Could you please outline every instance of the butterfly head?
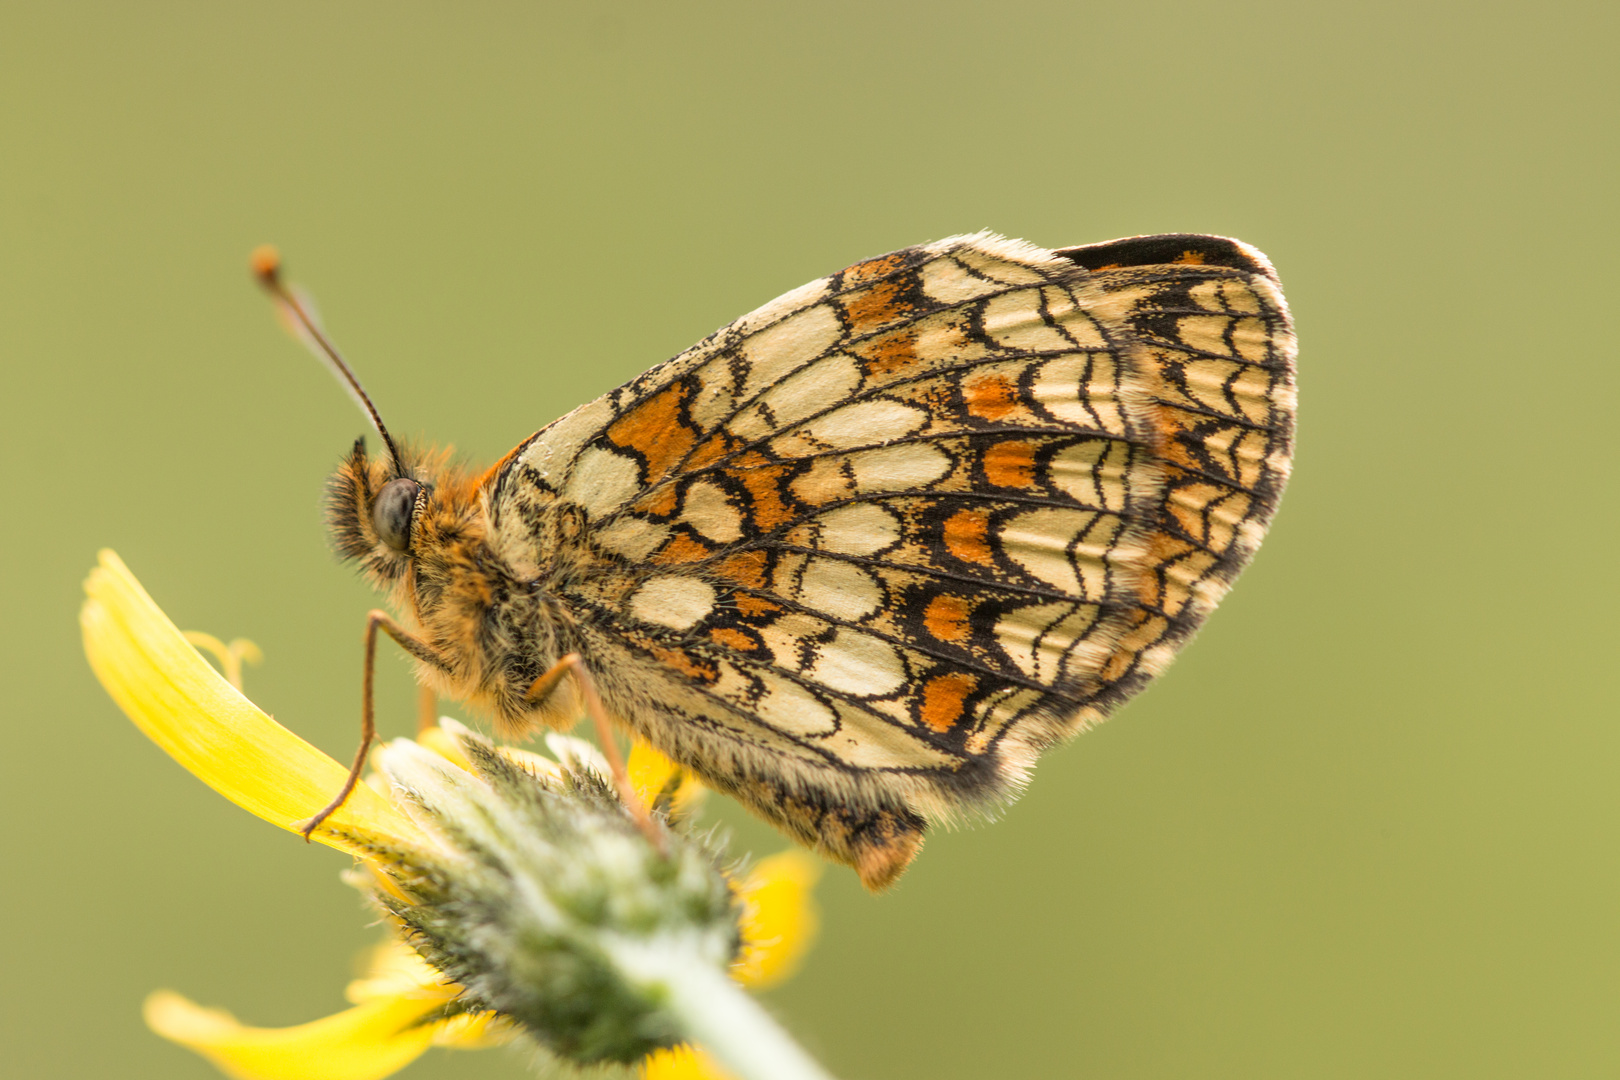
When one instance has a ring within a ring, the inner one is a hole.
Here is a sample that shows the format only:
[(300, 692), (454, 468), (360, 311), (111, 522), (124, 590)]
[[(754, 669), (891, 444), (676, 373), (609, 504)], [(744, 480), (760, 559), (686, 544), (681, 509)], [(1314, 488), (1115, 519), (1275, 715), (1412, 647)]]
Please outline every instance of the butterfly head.
[(359, 561), (364, 572), (381, 589), (402, 584), (425, 565), (437, 565), (454, 549), (482, 533), (478, 526), (481, 500), (475, 483), (443, 453), (416, 454), (407, 450), (397, 462), (391, 455), (373, 459), (361, 437), (328, 481), (327, 519), (334, 549), (345, 559)]

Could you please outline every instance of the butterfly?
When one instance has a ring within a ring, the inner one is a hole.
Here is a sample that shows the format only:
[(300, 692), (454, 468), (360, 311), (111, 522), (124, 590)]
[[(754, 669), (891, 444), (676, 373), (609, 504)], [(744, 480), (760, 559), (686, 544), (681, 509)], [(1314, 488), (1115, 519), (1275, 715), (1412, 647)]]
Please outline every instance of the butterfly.
[[(436, 452), (397, 447), (347, 368), (330, 352), (387, 444), (378, 458), (359, 440), (330, 483), (328, 516), (336, 548), (392, 597), (410, 625), (372, 617), (413, 655), (428, 686), (490, 712), (508, 735), (574, 720), (583, 693), (657, 749), (803, 843), (853, 867), (871, 889), (890, 885), (916, 855), (929, 823), (1001, 804), (1023, 788), (1041, 751), (1098, 722), (1160, 672), (1202, 623), (1260, 544), (1289, 474), (1295, 411), (1295, 337), (1276, 273), (1261, 252), (1237, 240), (1193, 234), (1146, 236), (1053, 250), (980, 232), (871, 258), (785, 294), (649, 371), (541, 429), (483, 473), (464, 470)], [(570, 659), (582, 673), (577, 687), (559, 678)]]

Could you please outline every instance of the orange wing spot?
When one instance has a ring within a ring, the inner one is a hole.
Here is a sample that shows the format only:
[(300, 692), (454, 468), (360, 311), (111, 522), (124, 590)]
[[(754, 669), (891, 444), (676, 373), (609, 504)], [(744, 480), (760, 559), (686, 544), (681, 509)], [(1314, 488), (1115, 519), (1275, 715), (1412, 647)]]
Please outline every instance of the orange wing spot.
[(737, 593), (733, 598), (736, 608), (741, 614), (751, 617), (778, 613), (784, 610), (781, 606), (763, 597), (747, 593)]
[(1139, 579), (1136, 591), (1138, 597), (1143, 603), (1160, 608), (1165, 607), (1164, 570), (1171, 564), (1197, 550), (1190, 543), (1164, 532), (1155, 531), (1148, 536), (1146, 570)]
[(986, 477), (991, 484), (1003, 487), (1029, 487), (1034, 485), (1035, 463), (1035, 445), (1027, 442), (1004, 442), (993, 445), (985, 454), (983, 464)]
[(864, 334), (878, 327), (911, 316), (915, 306), (902, 298), (909, 281), (891, 280), (878, 283), (863, 292), (842, 301), (845, 313), (851, 324), (851, 333)]
[(1178, 410), (1162, 406), (1154, 406), (1148, 410), (1147, 415), (1155, 441), (1154, 451), (1162, 455), (1176, 445), (1178, 436), (1189, 430), (1189, 424), (1178, 418), (1187, 415)]
[(870, 376), (885, 376), (890, 375), (918, 361), (919, 357), (917, 350), (918, 332), (909, 329), (892, 332), (867, 343), (859, 352), (865, 362), (866, 374)]
[(634, 508), (639, 512), (658, 517), (669, 517), (676, 509), (678, 493), (674, 484), (663, 484), (645, 497), (638, 501)]
[(651, 481), (663, 476), (690, 451), (696, 442), (697, 432), (682, 419), (681, 412), (686, 393), (684, 384), (676, 383), (640, 403), (608, 427), (607, 435), (615, 444), (636, 451), (646, 462), (645, 480)]
[(715, 565), (714, 570), (720, 575), (730, 579), (747, 588), (763, 588), (766, 584), (766, 572), (768, 565), (768, 555), (763, 551), (755, 550), (741, 553), (727, 558)]
[(795, 513), (784, 501), (780, 487), (780, 480), (789, 468), (785, 465), (767, 464), (768, 459), (756, 452), (750, 452), (737, 458), (737, 466), (725, 470), (726, 474), (741, 483), (751, 496), (751, 524), (761, 531), (767, 531), (793, 518)]
[(945, 733), (963, 719), (965, 701), (977, 686), (977, 677), (964, 673), (954, 672), (934, 677), (925, 684), (920, 712), (922, 721), (935, 732)]
[(723, 458), (733, 447), (733, 441), (723, 432), (717, 432), (701, 443), (693, 450), (686, 466), (686, 470), (694, 470), (708, 465)]
[(684, 563), (700, 561), (713, 553), (713, 549), (684, 533), (678, 533), (653, 554), (651, 561), (661, 564)]
[(1204, 253), (1193, 250), (1184, 250), (1177, 258), (1172, 261), (1177, 264), (1194, 265), (1203, 265), (1206, 261), (1206, 257)]
[(1169, 624), (1163, 619), (1140, 612), (1136, 614), (1139, 621), (1125, 632), (1116, 650), (1104, 665), (1098, 676), (1099, 680), (1106, 684), (1116, 682), (1131, 672), (1142, 652), (1161, 639)]
[(702, 661), (681, 650), (667, 648), (649, 643), (646, 648), (658, 661), (696, 681), (708, 683), (715, 682), (718, 678), (718, 669), (714, 664)]
[(963, 394), (970, 414), (983, 419), (994, 421), (1002, 419), (1017, 407), (1018, 399), (1017, 388), (1011, 379), (1004, 375), (995, 374), (968, 382), (963, 387)]
[(993, 553), (987, 539), (989, 522), (987, 513), (962, 508), (944, 522), (943, 533), (945, 545), (952, 555), (961, 560), (987, 566), (994, 566)]
[(924, 626), (935, 638), (944, 642), (961, 643), (967, 640), (971, 632), (969, 617), (971, 606), (965, 598), (949, 594), (938, 594), (931, 600), (924, 614)]
[(756, 651), (760, 646), (753, 636), (738, 629), (727, 627), (718, 627), (710, 629), (710, 638), (718, 644), (742, 651)]
[(845, 288), (855, 287), (899, 269), (905, 264), (903, 258), (897, 253), (851, 265), (843, 271), (841, 282)]
[(1097, 272), (1122, 268), (1124, 264), (1115, 262), (1117, 263), (1104, 264), (1093, 268), (1093, 272)]

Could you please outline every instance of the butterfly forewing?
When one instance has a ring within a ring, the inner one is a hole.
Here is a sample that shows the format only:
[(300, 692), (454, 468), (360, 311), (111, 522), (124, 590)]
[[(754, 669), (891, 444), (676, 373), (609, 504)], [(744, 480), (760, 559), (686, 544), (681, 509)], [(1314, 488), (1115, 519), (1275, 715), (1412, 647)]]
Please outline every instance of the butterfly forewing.
[(1292, 422), (1292, 339), (1282, 298), (1263, 256), (1235, 242), (1206, 237), (1147, 238), (1055, 252), (981, 233), (875, 258), (794, 291), (539, 433), (504, 464), (493, 498), (495, 537), (509, 563), (548, 577), (612, 708), (644, 738), (879, 884), (904, 868), (929, 817), (1005, 795), (1022, 782), (1039, 749), (1099, 717), (1158, 670), (1213, 606), (1259, 541), (1287, 474)]

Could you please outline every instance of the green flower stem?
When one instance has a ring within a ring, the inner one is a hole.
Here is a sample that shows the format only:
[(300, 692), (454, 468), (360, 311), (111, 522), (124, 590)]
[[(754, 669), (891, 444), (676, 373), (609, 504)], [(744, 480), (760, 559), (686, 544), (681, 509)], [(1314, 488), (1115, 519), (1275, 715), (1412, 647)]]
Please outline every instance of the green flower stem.
[(647, 994), (664, 996), (664, 1008), (679, 1019), (686, 1034), (741, 1080), (832, 1080), (831, 1076), (788, 1036), (768, 1013), (723, 971), (674, 941), (625, 940), (607, 945), (607, 950), (627, 979), (640, 985)]

